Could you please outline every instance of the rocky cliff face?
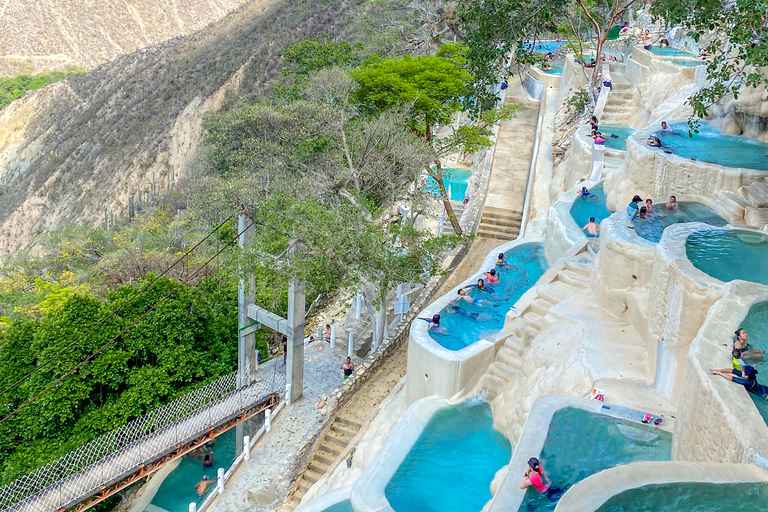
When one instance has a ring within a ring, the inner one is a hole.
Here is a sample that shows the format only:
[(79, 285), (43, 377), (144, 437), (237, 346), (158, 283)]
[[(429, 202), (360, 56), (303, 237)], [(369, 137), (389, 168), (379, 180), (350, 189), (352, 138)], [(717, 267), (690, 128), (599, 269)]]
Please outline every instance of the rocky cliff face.
[(250, 2), (218, 22), (194, 34), (123, 56), (89, 73), (36, 91), (0, 110), (0, 254), (30, 246), (38, 234), (71, 223), (102, 225), (106, 211), (117, 218), (126, 213), (129, 196), (179, 180), (201, 137), (203, 114), (220, 105), (229, 90), (241, 98), (258, 97), (278, 75), (281, 65), (279, 50), (291, 43), (326, 32), (332, 34), (361, 0), (299, 3), (261, 0)]
[(188, 35), (217, 20), (244, 4), (248, 0), (44, 0), (26, 1), (0, 0), (0, 76), (12, 76), (20, 73), (41, 72), (69, 64), (89, 69), (141, 48), (148, 47), (178, 36)]

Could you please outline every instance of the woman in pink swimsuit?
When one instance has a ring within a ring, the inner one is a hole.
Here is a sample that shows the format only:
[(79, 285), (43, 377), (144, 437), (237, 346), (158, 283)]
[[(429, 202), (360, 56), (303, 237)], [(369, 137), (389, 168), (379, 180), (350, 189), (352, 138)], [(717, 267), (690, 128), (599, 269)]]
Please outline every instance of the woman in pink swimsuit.
[(519, 489), (525, 489), (532, 486), (541, 493), (546, 495), (550, 489), (551, 485), (551, 482), (545, 470), (537, 458), (533, 457), (528, 460), (528, 467), (525, 473), (524, 478), (519, 485)]

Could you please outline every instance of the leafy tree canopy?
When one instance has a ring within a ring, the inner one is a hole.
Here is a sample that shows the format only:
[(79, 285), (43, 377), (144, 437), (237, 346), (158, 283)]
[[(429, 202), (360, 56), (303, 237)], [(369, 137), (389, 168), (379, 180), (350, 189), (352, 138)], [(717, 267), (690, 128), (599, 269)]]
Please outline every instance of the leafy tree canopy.
[(764, 17), (768, 12), (768, 3), (764, 0), (737, 0), (725, 3), (718, 0), (660, 0), (652, 4), (651, 11), (655, 17), (669, 26), (681, 25), (699, 44), (699, 49), (709, 55), (707, 67), (708, 78), (707, 85), (689, 98), (688, 102), (693, 107), (694, 117), (705, 118), (712, 105), (730, 93), (737, 99), (743, 87), (768, 89), (768, 79), (764, 70), (768, 63), (768, 47), (765, 43), (768, 33)]

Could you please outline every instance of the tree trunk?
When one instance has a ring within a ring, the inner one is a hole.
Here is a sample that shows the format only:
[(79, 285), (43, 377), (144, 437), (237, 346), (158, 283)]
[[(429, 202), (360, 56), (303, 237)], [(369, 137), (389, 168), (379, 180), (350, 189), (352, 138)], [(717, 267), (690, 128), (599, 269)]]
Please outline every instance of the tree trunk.
[(446, 186), (445, 188), (442, 172), (442, 167), (439, 159), (435, 159), (436, 171), (429, 170), (430, 176), (438, 183), (439, 193), (445, 209), (448, 218), (456, 235), (462, 235), (463, 233), (458, 220), (452, 207), (451, 201), (447, 193)]

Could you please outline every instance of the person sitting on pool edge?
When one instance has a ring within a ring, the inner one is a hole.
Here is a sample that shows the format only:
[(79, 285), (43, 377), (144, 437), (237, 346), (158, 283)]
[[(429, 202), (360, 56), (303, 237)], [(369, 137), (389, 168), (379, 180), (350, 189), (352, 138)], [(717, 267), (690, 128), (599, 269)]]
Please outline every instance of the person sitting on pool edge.
[(638, 204), (643, 200), (636, 194), (627, 207), (627, 211), (628, 227), (634, 228), (633, 221), (639, 212), (639, 208)]
[(667, 209), (671, 211), (675, 211), (677, 208), (676, 196), (672, 195), (671, 194), (669, 201), (666, 206)]
[(599, 229), (599, 225), (595, 222), (595, 217), (590, 217), (589, 221), (580, 231), (587, 231), (588, 235), (593, 237), (598, 236)]
[(732, 370), (725, 371), (714, 369), (710, 369), (710, 374), (714, 375), (718, 375), (730, 381), (743, 385), (749, 393), (764, 398), (768, 395), (768, 388), (757, 381), (756, 376), (758, 372), (753, 366), (744, 366), (740, 376), (734, 372), (739, 371), (731, 369)]

